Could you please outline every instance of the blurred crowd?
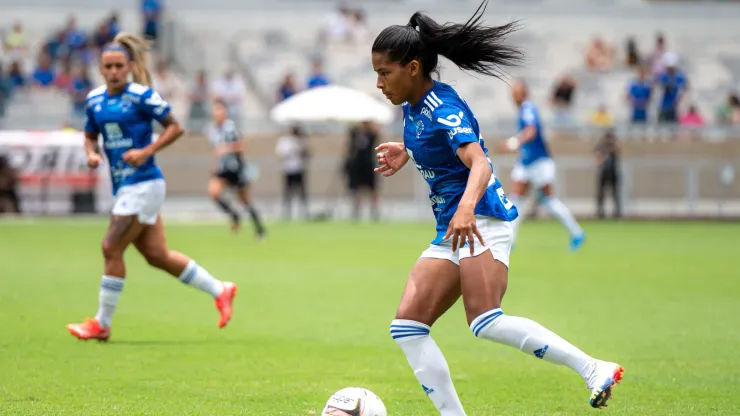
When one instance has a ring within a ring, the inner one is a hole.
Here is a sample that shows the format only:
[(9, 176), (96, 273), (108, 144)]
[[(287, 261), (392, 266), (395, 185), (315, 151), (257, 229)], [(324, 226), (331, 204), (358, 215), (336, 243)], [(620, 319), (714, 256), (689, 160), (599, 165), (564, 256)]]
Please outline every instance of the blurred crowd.
[[(736, 92), (728, 91), (726, 98), (717, 100), (714, 116), (703, 115), (689, 97), (690, 80), (683, 69), (679, 55), (670, 50), (663, 34), (657, 33), (652, 50), (647, 53), (640, 52), (637, 40), (631, 37), (626, 40), (624, 52), (620, 55), (615, 47), (600, 37), (594, 37), (585, 52), (584, 65), (587, 70), (596, 75), (618, 70), (628, 69), (634, 71), (634, 77), (625, 88), (625, 103), (629, 108), (629, 122), (636, 126), (644, 125), (655, 122), (660, 124), (677, 125), (690, 128), (704, 126), (708, 124), (731, 125), (740, 125), (740, 101)], [(556, 121), (560, 126), (572, 123), (572, 109), (578, 88), (578, 81), (569, 73), (556, 80), (551, 97), (551, 102), (556, 114)], [(591, 124), (600, 127), (610, 127), (616, 122), (610, 110), (602, 103), (589, 116)]]
[[(24, 29), (23, 22), (19, 20), (10, 28), (0, 35), (2, 42), (3, 58), (0, 62), (0, 117), (4, 117), (4, 111), (8, 102), (16, 94), (28, 89), (56, 90), (69, 96), (73, 110), (72, 118), (84, 116), (85, 98), (94, 85), (89, 68), (94, 68), (101, 48), (111, 41), (121, 29), (118, 14), (114, 11), (102, 20), (96, 23), (93, 28), (86, 30), (80, 27), (74, 15), (70, 15), (61, 28), (51, 30), (34, 51)], [(162, 7), (162, 0), (144, 0), (141, 4), (141, 11), (143, 34), (156, 44), (161, 23)]]

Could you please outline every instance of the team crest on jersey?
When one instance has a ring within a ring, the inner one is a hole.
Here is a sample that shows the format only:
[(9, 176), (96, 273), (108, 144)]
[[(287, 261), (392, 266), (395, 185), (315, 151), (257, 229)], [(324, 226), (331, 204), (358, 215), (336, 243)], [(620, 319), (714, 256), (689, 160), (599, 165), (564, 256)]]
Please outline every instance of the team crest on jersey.
[(421, 111), (422, 115), (426, 116), (430, 121), (432, 120), (432, 116), (431, 112), (427, 107), (423, 107)]
[(416, 135), (417, 139), (420, 137), (423, 132), (424, 128), (424, 126), (423, 119), (422, 121), (421, 119), (417, 121), (416, 126)]

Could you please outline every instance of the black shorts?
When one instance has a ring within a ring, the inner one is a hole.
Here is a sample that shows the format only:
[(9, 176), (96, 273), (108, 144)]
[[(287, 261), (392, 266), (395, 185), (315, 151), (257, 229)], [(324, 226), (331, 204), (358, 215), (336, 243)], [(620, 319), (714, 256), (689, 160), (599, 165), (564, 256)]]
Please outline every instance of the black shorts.
[(355, 191), (361, 188), (367, 188), (371, 190), (376, 190), (376, 175), (372, 168), (368, 169), (351, 169), (349, 173), (349, 188), (351, 191)]
[(243, 188), (247, 186), (248, 182), (244, 175), (243, 169), (236, 171), (224, 171), (216, 173), (215, 176), (216, 177), (223, 180), (227, 182), (228, 186), (238, 188)]

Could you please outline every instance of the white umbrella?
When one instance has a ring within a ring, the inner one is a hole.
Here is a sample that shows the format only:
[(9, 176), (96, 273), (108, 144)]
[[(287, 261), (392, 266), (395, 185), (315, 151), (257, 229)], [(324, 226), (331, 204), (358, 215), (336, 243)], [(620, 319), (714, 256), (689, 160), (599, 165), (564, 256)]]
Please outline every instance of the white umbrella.
[(276, 105), (271, 111), (270, 115), (273, 120), (280, 123), (301, 122), (315, 122), (328, 121), (351, 122), (373, 121), (385, 124), (390, 123), (394, 117), (394, 111), (391, 107), (368, 94), (361, 91), (336, 85), (329, 85), (309, 89), (293, 96)]

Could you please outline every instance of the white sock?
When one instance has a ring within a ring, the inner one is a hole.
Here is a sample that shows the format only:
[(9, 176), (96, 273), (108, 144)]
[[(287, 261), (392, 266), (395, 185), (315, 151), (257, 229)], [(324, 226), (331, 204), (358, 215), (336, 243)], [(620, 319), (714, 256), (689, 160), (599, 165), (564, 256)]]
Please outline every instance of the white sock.
[(512, 221), (513, 231), (513, 237), (515, 241), (517, 235), (518, 229), (525, 216), (524, 209), (520, 204), (521, 198), (517, 195), (512, 195), (507, 198), (511, 201), (518, 210), (518, 218)]
[(122, 292), (125, 280), (124, 278), (112, 276), (103, 275), (100, 282), (99, 299), (99, 308), (96, 314), (95, 318), (103, 328), (110, 328), (111, 326), (113, 316)]
[(401, 320), (397, 319), (392, 322), (390, 329), (391, 335), (404, 352), (408, 361), (423, 389), (443, 416), (466, 416), (451, 379), (449, 368), (445, 358), (436, 344), (429, 334), (430, 327), (422, 323), (410, 320)]
[(479, 315), (470, 325), (471, 329), (476, 336), (516, 348), (527, 354), (532, 354), (536, 357), (552, 363), (567, 366), (580, 375), (585, 381), (590, 374), (595, 360), (565, 340), (536, 322), (525, 318), (504, 315), (499, 307)]
[(583, 234), (583, 231), (568, 208), (557, 198), (553, 197), (545, 197), (543, 200), (544, 204), (549, 210), (567, 229), (572, 236), (579, 236)]
[(206, 270), (200, 266), (193, 260), (191, 260), (181, 274), (179, 280), (184, 283), (199, 289), (212, 295), (214, 298), (219, 296), (223, 290), (223, 283), (214, 277)]

